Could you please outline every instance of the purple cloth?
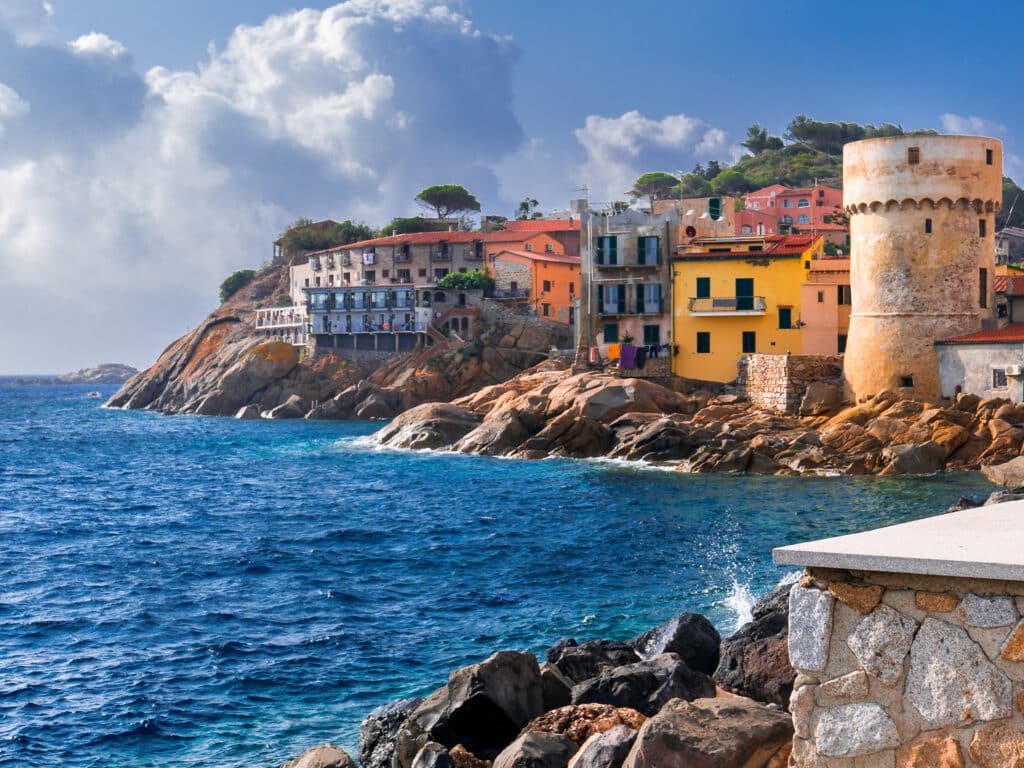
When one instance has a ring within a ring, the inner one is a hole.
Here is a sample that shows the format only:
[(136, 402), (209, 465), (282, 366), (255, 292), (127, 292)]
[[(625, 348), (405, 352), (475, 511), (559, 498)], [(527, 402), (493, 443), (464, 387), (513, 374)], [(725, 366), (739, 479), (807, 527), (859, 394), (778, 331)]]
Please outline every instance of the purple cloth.
[(631, 369), (635, 368), (637, 349), (637, 347), (631, 344), (624, 344), (621, 346), (620, 357), (620, 368), (627, 369)]

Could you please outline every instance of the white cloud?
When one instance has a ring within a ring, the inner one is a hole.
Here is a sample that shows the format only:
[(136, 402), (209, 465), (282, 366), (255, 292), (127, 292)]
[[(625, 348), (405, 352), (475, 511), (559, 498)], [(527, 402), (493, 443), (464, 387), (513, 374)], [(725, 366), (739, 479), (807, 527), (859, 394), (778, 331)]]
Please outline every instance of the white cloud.
[(661, 170), (673, 173), (689, 168), (695, 159), (704, 161), (727, 151), (728, 144), (726, 132), (708, 125), (702, 120), (681, 114), (667, 116), (660, 120), (650, 119), (634, 109), (618, 117), (588, 116), (583, 127), (574, 132), (586, 153), (586, 159), (579, 171), (579, 176), (590, 188), (592, 197), (599, 201), (621, 200), (639, 174), (647, 171)]
[(478, 31), (458, 7), (437, 6), (430, 0), (351, 0), (323, 11), (302, 10), (273, 17), (257, 27), (240, 27), (193, 72), (154, 68), (142, 80), (123, 64), (128, 52), (103, 33), (91, 33), (68, 46), (38, 45), (0, 52), (0, 111), (8, 131), (0, 148), (0, 264), (12, 300), (0, 309), (0, 320), (9, 330), (19, 315), (35, 318), (4, 341), (4, 366), (18, 370), (62, 370), (113, 358), (147, 365), (167, 342), (211, 309), (220, 280), (232, 270), (257, 265), (270, 256), (270, 242), (287, 222), (301, 215), (361, 219), (375, 225), (414, 209), (412, 198), (423, 185), (453, 181), (463, 183), (484, 200), (498, 196), (494, 166), (521, 144), (521, 130), (512, 108), (511, 65), (515, 55), (508, 43)]
[(19, 45), (34, 45), (53, 38), (53, 30), (48, 21), (53, 14), (53, 8), (50, 3), (37, 0), (0, 0), (0, 29), (5, 29), (11, 31)]
[(964, 116), (951, 113), (945, 113), (940, 116), (940, 120), (943, 130), (948, 133), (982, 135), (994, 135), (1006, 133), (1006, 126), (977, 116)]
[(123, 44), (102, 33), (90, 32), (67, 44), (74, 52), (85, 55), (93, 55), (104, 56), (114, 59), (127, 55), (127, 50)]

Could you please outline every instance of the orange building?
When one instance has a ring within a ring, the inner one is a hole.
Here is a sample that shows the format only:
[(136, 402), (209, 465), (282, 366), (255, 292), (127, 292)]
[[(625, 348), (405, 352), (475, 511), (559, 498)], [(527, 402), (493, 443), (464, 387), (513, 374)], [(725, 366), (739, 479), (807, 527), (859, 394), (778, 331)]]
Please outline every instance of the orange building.
[(562, 253), (577, 257), (580, 253), (580, 221), (577, 217), (566, 219), (547, 219), (509, 220), (504, 223), (504, 230), (525, 237), (531, 234), (543, 233), (558, 241), (561, 246), (558, 250)]
[(844, 353), (849, 329), (851, 308), (850, 258), (821, 258), (811, 260), (807, 278), (801, 287), (801, 317), (803, 324), (801, 328), (803, 355), (832, 355)]
[(538, 316), (564, 323), (573, 324), (575, 320), (575, 302), (578, 295), (580, 276), (580, 257), (546, 251), (532, 250), (502, 250), (493, 257), (491, 267), (495, 282), (495, 296), (500, 299), (528, 302)]

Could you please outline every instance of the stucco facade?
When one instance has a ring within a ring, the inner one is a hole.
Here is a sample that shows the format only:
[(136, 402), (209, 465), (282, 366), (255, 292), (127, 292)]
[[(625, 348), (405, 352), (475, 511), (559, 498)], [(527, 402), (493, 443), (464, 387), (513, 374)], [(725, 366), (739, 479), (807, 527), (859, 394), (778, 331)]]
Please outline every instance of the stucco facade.
[(801, 287), (801, 317), (803, 324), (801, 329), (803, 353), (809, 355), (832, 355), (844, 353), (849, 331), (851, 304), (850, 259), (831, 258), (813, 259), (808, 277)]
[(941, 396), (951, 398), (961, 391), (984, 398), (1005, 398), (1017, 403), (1024, 401), (1024, 387), (1022, 383), (1022, 369), (1024, 365), (1024, 324), (1012, 324), (996, 331), (982, 331), (955, 339), (944, 340), (936, 345), (940, 374)]
[(556, 253), (506, 250), (494, 255), (491, 267), (495, 281), (496, 295), (514, 299), (518, 296), (527, 302), (536, 315), (558, 322), (570, 324), (575, 322), (575, 302), (580, 286), (580, 258)]
[(852, 308), (845, 363), (845, 384), (849, 394), (858, 399), (887, 389), (930, 400), (940, 396), (940, 380), (935, 341), (979, 329), (994, 314), (994, 216), (1002, 197), (1002, 146), (998, 140), (983, 137), (923, 135), (880, 138), (850, 143), (844, 147), (844, 206), (850, 217)]

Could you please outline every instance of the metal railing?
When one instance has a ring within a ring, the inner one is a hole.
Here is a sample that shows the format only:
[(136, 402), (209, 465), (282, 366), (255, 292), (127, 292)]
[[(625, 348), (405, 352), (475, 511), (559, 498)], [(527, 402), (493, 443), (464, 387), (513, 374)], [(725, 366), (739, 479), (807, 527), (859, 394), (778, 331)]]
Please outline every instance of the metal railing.
[(732, 296), (730, 297), (712, 297), (690, 298), (688, 304), (689, 311), (693, 313), (720, 314), (728, 314), (740, 312), (766, 312), (766, 301), (764, 296)]

